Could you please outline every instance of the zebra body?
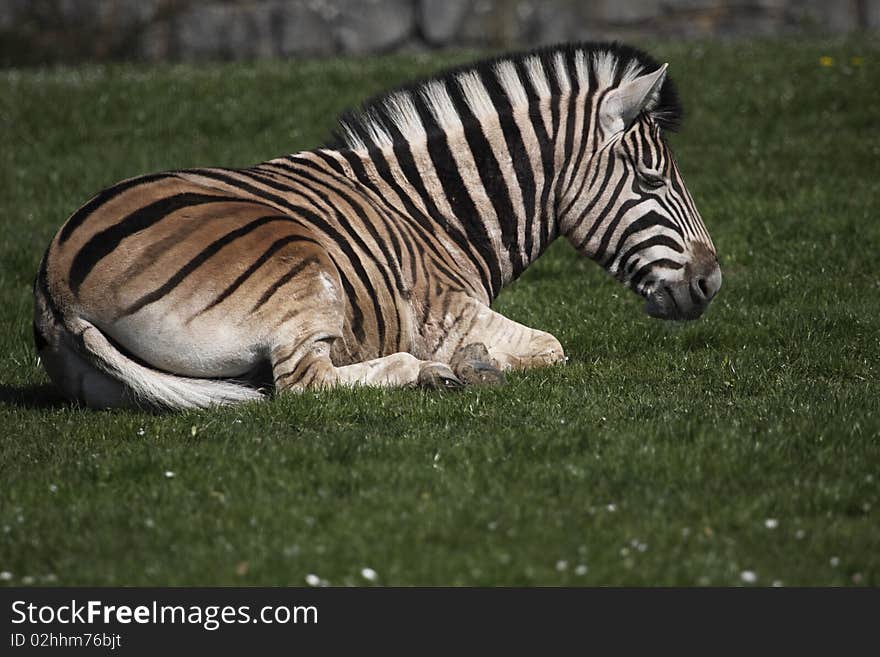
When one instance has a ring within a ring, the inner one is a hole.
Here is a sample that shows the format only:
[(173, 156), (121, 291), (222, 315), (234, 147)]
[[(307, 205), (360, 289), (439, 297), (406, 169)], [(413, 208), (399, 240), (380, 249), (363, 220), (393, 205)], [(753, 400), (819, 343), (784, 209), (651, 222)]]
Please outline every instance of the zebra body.
[(697, 317), (721, 285), (715, 250), (663, 140), (661, 130), (674, 124), (680, 111), (664, 69), (642, 53), (619, 45), (584, 45), (553, 48), (479, 63), (383, 96), (341, 120), (340, 142), (329, 147), (278, 158), (247, 169), (192, 169), (141, 176), (106, 189), (73, 214), (48, 247), (35, 283), (35, 334), (39, 353), (51, 377), (71, 397), (98, 408), (142, 403), (177, 408), (259, 399), (263, 391), (351, 384), (406, 385), (418, 382), (441, 386), (499, 378), (498, 371), (564, 361), (563, 348), (552, 335), (517, 324), (490, 309), (491, 301), (561, 234), (646, 299), (650, 314), (678, 319)]

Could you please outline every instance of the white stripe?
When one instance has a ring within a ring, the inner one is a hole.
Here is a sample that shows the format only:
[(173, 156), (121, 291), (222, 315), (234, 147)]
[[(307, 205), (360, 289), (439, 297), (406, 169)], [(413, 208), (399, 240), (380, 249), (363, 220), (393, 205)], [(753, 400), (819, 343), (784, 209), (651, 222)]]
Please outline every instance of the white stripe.
[(560, 52), (554, 56), (554, 68), (557, 82), (564, 99), (571, 90), (570, 74), (565, 63), (563, 54)]
[(417, 140), (425, 138), (426, 133), (410, 93), (400, 92), (392, 95), (385, 99), (384, 104), (390, 118), (401, 133), (405, 138)]
[(599, 89), (608, 88), (613, 84), (617, 65), (617, 59), (613, 53), (606, 51), (600, 51), (593, 53), (592, 57), (593, 63), (593, 67), (597, 80)]
[(445, 83), (439, 80), (432, 80), (425, 84), (421, 91), (427, 105), (439, 127), (445, 131), (462, 131), (460, 118), (448, 93)]
[(496, 115), (497, 110), (480, 77), (476, 72), (467, 72), (457, 76), (457, 80), (462, 90), (466, 102), (471, 111), (478, 120), (482, 123), (483, 118)]
[(528, 98), (515, 66), (509, 61), (501, 61), (495, 67), (495, 73), (499, 83), (506, 93), (511, 104), (514, 108), (526, 106), (528, 103)]

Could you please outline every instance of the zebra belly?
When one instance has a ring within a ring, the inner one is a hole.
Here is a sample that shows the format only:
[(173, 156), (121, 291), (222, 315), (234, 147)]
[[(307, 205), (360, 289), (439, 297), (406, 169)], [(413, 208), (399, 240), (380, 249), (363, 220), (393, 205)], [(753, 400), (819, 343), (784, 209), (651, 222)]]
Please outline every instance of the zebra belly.
[(143, 311), (108, 325), (95, 322), (102, 331), (127, 351), (154, 368), (182, 376), (216, 378), (232, 378), (246, 375), (267, 360), (266, 343), (257, 327), (231, 321), (186, 323), (184, 315), (173, 312)]

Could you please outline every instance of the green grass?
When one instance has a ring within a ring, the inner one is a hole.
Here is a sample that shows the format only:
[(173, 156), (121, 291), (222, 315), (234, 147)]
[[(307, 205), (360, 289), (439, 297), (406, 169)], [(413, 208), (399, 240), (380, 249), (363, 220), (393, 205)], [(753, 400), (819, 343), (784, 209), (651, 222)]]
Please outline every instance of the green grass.
[[(11, 584), (187, 585), (224, 584), (302, 585), (310, 572), (334, 584), (363, 584), (361, 568), (374, 568), (382, 584), (735, 585), (747, 569), (764, 585), (880, 585), (880, 299), (878, 193), (880, 166), (880, 42), (859, 38), (829, 42), (810, 40), (717, 44), (663, 44), (652, 48), (678, 82), (689, 115), (683, 132), (672, 139), (677, 159), (720, 251), (725, 287), (704, 319), (682, 326), (645, 317), (640, 301), (560, 242), (496, 303), (511, 318), (558, 335), (571, 359), (568, 366), (512, 376), (507, 387), (442, 395), (414, 390), (355, 390), (282, 397), (245, 407), (162, 416), (138, 412), (93, 412), (55, 402), (30, 343), (31, 283), (44, 247), (69, 213), (96, 191), (121, 178), (164, 168), (249, 164), (321, 143), (337, 111), (392, 84), (468, 59), (469, 55), (203, 66), (118, 66), (0, 72), (0, 539), (0, 570), (12, 573)], [(819, 56), (834, 57), (834, 66), (819, 66)]]

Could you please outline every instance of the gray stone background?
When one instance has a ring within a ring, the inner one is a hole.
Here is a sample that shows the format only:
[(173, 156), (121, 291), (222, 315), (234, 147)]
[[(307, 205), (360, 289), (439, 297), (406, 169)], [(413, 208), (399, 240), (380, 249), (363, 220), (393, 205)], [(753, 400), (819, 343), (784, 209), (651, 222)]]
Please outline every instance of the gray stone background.
[(568, 40), (703, 38), (760, 36), (805, 33), (839, 34), (862, 30), (880, 31), (880, 0), (0, 0), (0, 66), (64, 62), (120, 60), (169, 61), (216, 60), (379, 53), (457, 47), (525, 47)]

